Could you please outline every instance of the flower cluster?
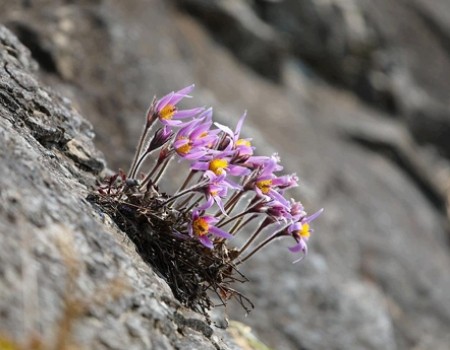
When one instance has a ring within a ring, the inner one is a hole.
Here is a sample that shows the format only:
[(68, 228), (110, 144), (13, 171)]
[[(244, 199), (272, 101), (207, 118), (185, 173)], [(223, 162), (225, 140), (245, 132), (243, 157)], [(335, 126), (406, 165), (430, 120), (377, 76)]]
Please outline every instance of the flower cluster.
[[(123, 186), (117, 191), (125, 193), (124, 189), (134, 186), (133, 195), (158, 192), (160, 180), (173, 159), (188, 162), (190, 169), (185, 180), (176, 193), (165, 198), (160, 204), (183, 213), (186, 221), (172, 233), (178, 238), (195, 240), (208, 249), (214, 250), (217, 245), (223, 245), (225, 241), (233, 238), (246, 227), (254, 229), (243, 245), (235, 248), (232, 260), (237, 264), (244, 262), (269, 243), (280, 237), (290, 237), (294, 242), (288, 249), (294, 253), (300, 253), (302, 258), (307, 252), (307, 242), (312, 231), (310, 224), (323, 210), (309, 216), (300, 202), (286, 198), (286, 190), (298, 186), (298, 179), (295, 174), (285, 175), (279, 174), (283, 169), (277, 154), (270, 156), (260, 156), (254, 155), (255, 148), (249, 139), (240, 136), (246, 113), (241, 116), (234, 130), (212, 121), (212, 108), (178, 109), (179, 102), (188, 97), (195, 86), (191, 85), (176, 92), (172, 92), (159, 99), (154, 99), (147, 113), (145, 124), (127, 179), (122, 174)], [(149, 170), (143, 171), (145, 163), (154, 162)]]

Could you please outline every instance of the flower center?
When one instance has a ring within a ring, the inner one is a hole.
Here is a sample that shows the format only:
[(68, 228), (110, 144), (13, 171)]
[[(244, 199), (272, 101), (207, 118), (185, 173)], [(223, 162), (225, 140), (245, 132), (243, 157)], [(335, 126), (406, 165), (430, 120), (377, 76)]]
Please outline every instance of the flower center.
[(236, 146), (244, 146), (251, 147), (251, 142), (247, 140), (243, 139), (238, 139), (235, 143)]
[(304, 223), (303, 225), (302, 223), (302, 229), (297, 232), (300, 237), (303, 238), (309, 238), (310, 236), (310, 225), (308, 223)]
[(159, 115), (160, 119), (167, 120), (173, 119), (172, 118), (176, 111), (176, 107), (172, 105), (169, 104), (167, 105), (159, 111)]
[[(177, 153), (181, 155), (185, 155), (190, 152), (190, 151), (192, 148), (192, 143), (190, 142), (187, 143), (177, 148), (176, 149)], [(178, 140), (188, 139), (186, 138), (188, 137), (183, 137), (185, 136), (178, 138)]]
[(256, 185), (261, 191), (264, 195), (265, 194), (269, 193), (270, 190), (272, 185), (272, 180), (270, 179), (266, 180), (262, 180), (257, 182)]
[(228, 165), (228, 161), (224, 159), (213, 159), (209, 164), (209, 169), (217, 175), (221, 175), (224, 171), (225, 167), (226, 169)]
[(193, 231), (196, 236), (202, 236), (206, 235), (209, 231), (209, 225), (207, 221), (204, 218), (200, 217), (196, 219), (195, 219), (192, 224)]

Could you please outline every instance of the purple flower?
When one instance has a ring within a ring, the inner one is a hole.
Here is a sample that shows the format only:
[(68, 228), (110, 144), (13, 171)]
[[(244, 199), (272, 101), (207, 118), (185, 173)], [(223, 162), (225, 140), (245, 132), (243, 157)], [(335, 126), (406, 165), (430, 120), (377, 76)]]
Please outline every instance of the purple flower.
[(291, 175), (286, 175), (278, 177), (276, 177), (272, 179), (272, 186), (276, 187), (281, 190), (286, 190), (298, 186), (298, 180), (299, 180), (296, 174), (289, 174)]
[(290, 251), (295, 253), (302, 252), (306, 255), (307, 253), (307, 242), (313, 230), (310, 227), (310, 223), (314, 220), (323, 212), (323, 208), (315, 213), (307, 217), (305, 217), (299, 221), (291, 225), (288, 229), (288, 234), (292, 236), (296, 240), (297, 244), (289, 248)]
[(206, 247), (213, 250), (213, 242), (210, 237), (210, 233), (211, 234), (217, 237), (229, 239), (234, 237), (230, 234), (213, 225), (219, 220), (211, 216), (206, 215), (200, 216), (198, 209), (192, 213), (192, 218), (191, 222), (188, 227), (188, 232), (191, 237), (195, 237)]
[(173, 135), (173, 133), (170, 128), (169, 126), (165, 125), (164, 127), (157, 130), (154, 135), (151, 141), (147, 150), (147, 152), (150, 152), (162, 146), (167, 142), (170, 140)]
[(230, 137), (231, 144), (231, 149), (238, 151), (236, 157), (243, 158), (243, 157), (247, 158), (254, 154), (253, 153), (254, 147), (251, 146), (251, 139), (241, 139), (239, 138), (242, 126), (246, 117), (246, 111), (240, 118), (237, 124), (236, 128), (234, 132), (229, 128), (227, 126), (216, 123), (215, 124), (217, 127)]
[(252, 211), (260, 213), (266, 213), (269, 217), (272, 222), (284, 221), (284, 222), (292, 220), (292, 217), (290, 213), (290, 208), (285, 206), (284, 204), (276, 200), (270, 199), (268, 201), (264, 201), (253, 208)]
[(203, 176), (209, 180), (205, 186), (200, 189), (206, 196), (206, 202), (197, 208), (197, 210), (205, 210), (210, 208), (215, 202), (225, 216), (226, 214), (223, 204), (222, 199), (226, 197), (228, 193), (228, 188), (241, 189), (241, 186), (232, 184), (226, 180), (226, 174), (217, 175), (211, 171), (207, 170)]
[(183, 126), (181, 119), (192, 117), (202, 112), (205, 108), (196, 108), (185, 110), (179, 110), (176, 106), (183, 98), (190, 97), (188, 94), (194, 89), (194, 84), (193, 84), (176, 92), (172, 92), (159, 99), (151, 109), (154, 113), (151, 113), (151, 118), (157, 117), (163, 125), (178, 126)]
[(265, 156), (251, 156), (245, 163), (254, 169), (255, 169), (269, 173), (272, 173), (280, 171), (284, 168), (279, 164), (280, 160), (279, 156), (275, 152), (271, 157)]
[(229, 174), (233, 176), (244, 176), (249, 174), (250, 170), (245, 167), (236, 164), (232, 164), (230, 156), (235, 152), (231, 151), (224, 151), (222, 152), (218, 152), (213, 155), (200, 159), (190, 167), (194, 170), (200, 170), (205, 171), (210, 170), (216, 175), (220, 175), (224, 173)]
[(177, 154), (183, 158), (194, 160), (203, 157), (207, 152), (216, 142), (218, 137), (217, 135), (220, 130), (210, 130), (212, 123), (212, 109), (210, 108), (200, 115), (199, 118), (194, 120), (179, 130), (173, 144)]
[(291, 199), (290, 212), (290, 214), (292, 218), (294, 221), (298, 221), (302, 218), (306, 216), (306, 213), (303, 206), (301, 202), (297, 202), (293, 199)]
[[(291, 207), (289, 203), (279, 191), (282, 190), (297, 186), (298, 177), (295, 174), (278, 177), (273, 173), (282, 169), (282, 168), (278, 163), (279, 159), (276, 157), (271, 157), (264, 160), (258, 165), (259, 169), (255, 171), (257, 175), (249, 187), (253, 188), (260, 197), (268, 197), (279, 202), (287, 208)], [(251, 157), (250, 159), (255, 158), (257, 157)]]

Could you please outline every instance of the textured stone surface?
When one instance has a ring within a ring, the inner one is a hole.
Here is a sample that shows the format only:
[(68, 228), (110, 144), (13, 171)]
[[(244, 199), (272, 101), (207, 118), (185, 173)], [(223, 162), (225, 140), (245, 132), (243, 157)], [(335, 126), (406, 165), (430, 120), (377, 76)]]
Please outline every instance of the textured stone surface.
[[(434, 144), (444, 153), (449, 130), (447, 109), (448, 81), (448, 21), (445, 0), (400, 2), (380, 1), (301, 1), (313, 14), (302, 28), (301, 20), (294, 23), (303, 34), (295, 37), (316, 46), (318, 64), (306, 66), (299, 51), (289, 47), (274, 64), (280, 75), (275, 85), (247, 67), (226, 40), (217, 40), (219, 32), (197, 23), (198, 11), (195, 19), (164, 1), (85, 1), (78, 3), (57, 0), (33, 2), (26, 8), (20, 2), (0, 1), (0, 19), (20, 36), (42, 68), (36, 74), (63, 95), (73, 98), (76, 107), (95, 125), (96, 141), (112, 168), (127, 167), (138, 135), (143, 111), (153, 96), (196, 82), (196, 102), (213, 105), (220, 121), (233, 125), (244, 109), (250, 112), (244, 133), (253, 138), (261, 154), (278, 150), (288, 171), (297, 171), (303, 183), (296, 195), (312, 210), (325, 206), (325, 215), (316, 223), (309, 258), (295, 266), (282, 241), (248, 263), (245, 274), (252, 280), (243, 288), (256, 304), (256, 309), (246, 318), (241, 309), (232, 305), (228, 308), (229, 317), (248, 323), (270, 347), (281, 349), (448, 349), (450, 316), (449, 235), (447, 216), (448, 163), (431, 149), (419, 146), (414, 139)], [(84, 135), (92, 136), (88, 128), (65, 125), (64, 111), (60, 118), (64, 131), (47, 121), (46, 112), (32, 102), (24, 103), (34, 114), (20, 112), (21, 105), (4, 88), (0, 91), (1, 106), (20, 118), (33, 134), (25, 134), (48, 155), (55, 154), (54, 163), (67, 169), (67, 176), (77, 176), (69, 184), (54, 176), (44, 177), (49, 184), (63, 182), (64, 193), (75, 185), (86, 191), (86, 185), (94, 181), (90, 172), (98, 171), (99, 163), (86, 167), (93, 151)], [(159, 320), (172, 310), (164, 296), (168, 288), (153, 282), (139, 282), (146, 290), (134, 297), (143, 319), (126, 321), (116, 316), (128, 307), (120, 306), (108, 317), (93, 317), (92, 326), (81, 329), (95, 339), (95, 330), (112, 325), (131, 334), (142, 334), (142, 342), (150, 341), (154, 348), (169, 348), (175, 344), (187, 347), (185, 338), (172, 338), (173, 324), (162, 327)], [(56, 211), (84, 218), (85, 214), (96, 216), (71, 189), (69, 194), (52, 195), (45, 203), (33, 191), (22, 204), (32, 223), (44, 227), (35, 232), (54, 232), (41, 224)], [(115, 260), (116, 237), (100, 221), (92, 228), (88, 219), (87, 229), (73, 228), (83, 246), (105, 245), (107, 259)], [(257, 12), (246, 19), (266, 20), (280, 36), (283, 31), (267, 17), (272, 11), (289, 12), (284, 18), (294, 18), (298, 7), (289, 7), (294, 1), (252, 1)], [(18, 255), (12, 253), (20, 243), (11, 239), (4, 260), (15, 266), (5, 280), (20, 286)], [(127, 271), (135, 277), (152, 273), (129, 248), (125, 253)], [(33, 179), (34, 172), (21, 166), (52, 168), (24, 157), (24, 162), (2, 168), (5, 172), (15, 169), (27, 179)], [(231, 23), (239, 23), (247, 12), (235, 14), (218, 1), (210, 1), (218, 16), (234, 16)], [(103, 274), (116, 274), (117, 266), (99, 258), (99, 283), (107, 279)], [(15, 212), (14, 199), (2, 211), (2, 233), (12, 226), (7, 216)], [(247, 41), (260, 34), (253, 24), (236, 28)], [(319, 76), (331, 76), (325, 69), (332, 69), (332, 77), (347, 86), (346, 90), (326, 84)], [(30, 184), (20, 182), (6, 198), (19, 198)], [(36, 77), (22, 73), (21, 83), (30, 88), (37, 85)], [(363, 35), (353, 35), (354, 24), (346, 19), (362, 19)], [(104, 335), (95, 341), (117, 346), (113, 336)], [(257, 39), (248, 43), (266, 51), (268, 42)], [(156, 325), (154, 337), (145, 333), (150, 325)], [(204, 339), (202, 333), (194, 330), (193, 341)], [(23, 66), (31, 68), (32, 64), (17, 55)], [(441, 139), (431, 136), (433, 129), (444, 135)], [(92, 251), (85, 247), (87, 255), (82, 258), (89, 261)], [(17, 304), (22, 302), (17, 293), (11, 297)], [(367, 106), (352, 91), (373, 104)], [(10, 65), (9, 69), (19, 74), (23, 70)], [(20, 309), (11, 317), (20, 322)], [(208, 2), (188, 1), (197, 7)], [(64, 268), (56, 262), (55, 273)], [(73, 208), (70, 214), (61, 201)], [(366, 50), (349, 50), (360, 45)], [(50, 316), (58, 313), (52, 306)], [(240, 1), (247, 9), (250, 2)], [(349, 54), (339, 57), (340, 50)]]
[[(29, 53), (8, 30), (0, 27), (0, 139), (0, 312), (1, 336), (12, 338), (24, 343), (31, 339), (33, 332), (42, 332), (48, 349), (61, 334), (63, 325), (69, 320), (75, 322), (70, 332), (74, 344), (93, 349), (230, 349), (223, 340), (224, 332), (216, 334), (201, 316), (188, 312), (175, 300), (168, 286), (140, 258), (129, 241), (102, 212), (93, 208), (85, 199), (94, 184), (95, 174), (103, 170), (105, 163), (92, 144), (93, 133), (90, 124), (80, 116), (71, 104), (40, 84), (33, 75), (36, 66)], [(83, 312), (69, 317), (63, 310), (76, 300), (83, 308)]]
[[(377, 107), (398, 115), (404, 119), (418, 142), (435, 144), (443, 155), (450, 157), (450, 137), (448, 133), (450, 120), (449, 98), (450, 84), (447, 78), (450, 73), (450, 34), (449, 23), (450, 3), (445, 0), (415, 0), (410, 2), (335, 0), (326, 1), (318, 0), (249, 1), (240, 0), (212, 1), (190, 0), (178, 2), (204, 23), (240, 58), (246, 44), (239, 40), (228, 40), (231, 33), (227, 28), (230, 24), (244, 16), (245, 11), (226, 22), (211, 20), (219, 13), (224, 20), (230, 15), (229, 7), (245, 7), (252, 3), (258, 18), (246, 18), (245, 23), (259, 23), (258, 19), (270, 27), (285, 49), (280, 59), (268, 63), (268, 67), (281, 67), (287, 51), (307, 64), (302, 68), (309, 74), (316, 74), (352, 90), (359, 96)], [(270, 50), (270, 42), (262, 40), (252, 40), (252, 45), (259, 45), (255, 53)], [(237, 26), (235, 38), (245, 38), (246, 30)], [(266, 74), (262, 67), (258, 72)], [(252, 61), (243, 59), (247, 64)], [(278, 74), (283, 69), (277, 68)]]

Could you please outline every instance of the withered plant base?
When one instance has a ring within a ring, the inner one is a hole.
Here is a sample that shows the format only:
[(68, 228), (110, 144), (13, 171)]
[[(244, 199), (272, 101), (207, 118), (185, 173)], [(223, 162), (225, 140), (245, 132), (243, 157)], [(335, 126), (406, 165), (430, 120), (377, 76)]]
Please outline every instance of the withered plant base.
[(248, 280), (243, 274), (239, 272), (232, 261), (237, 250), (227, 248), (224, 242), (216, 246), (214, 250), (204, 247), (198, 240), (187, 239), (172, 233), (185, 231), (188, 220), (189, 211), (177, 210), (163, 204), (169, 197), (165, 194), (159, 192), (157, 187), (150, 186), (143, 192), (136, 187), (123, 185), (124, 182), (116, 188), (111, 188), (117, 181), (111, 181), (105, 193), (91, 193), (87, 200), (101, 207), (102, 211), (110, 216), (119, 227), (134, 243), (140, 256), (155, 269), (158, 275), (166, 280), (176, 298), (186, 306), (205, 315), (215, 305), (210, 296), (211, 292), (216, 295), (220, 305), (225, 305), (230, 298), (235, 298), (248, 313), (254, 306), (250, 300), (232, 287), (235, 282), (243, 283)]

